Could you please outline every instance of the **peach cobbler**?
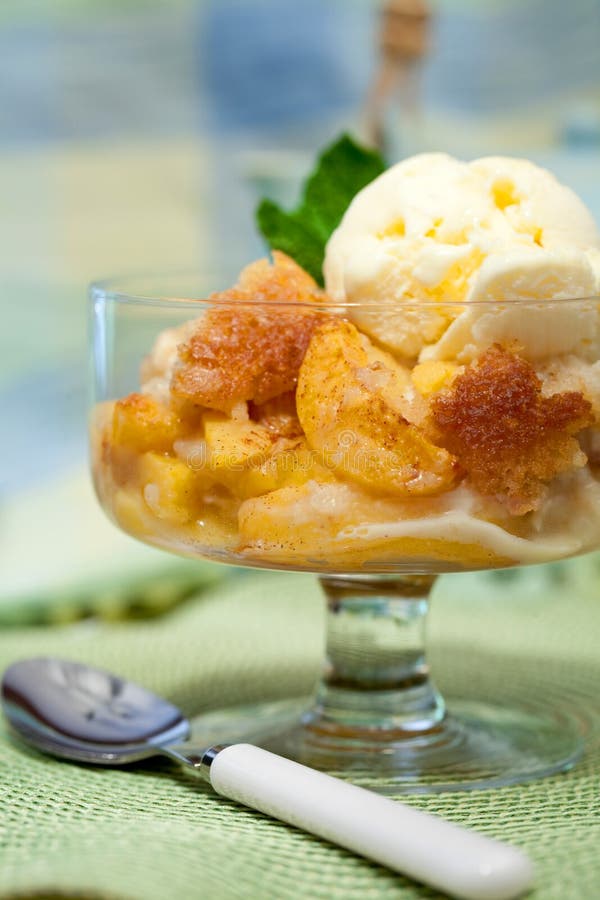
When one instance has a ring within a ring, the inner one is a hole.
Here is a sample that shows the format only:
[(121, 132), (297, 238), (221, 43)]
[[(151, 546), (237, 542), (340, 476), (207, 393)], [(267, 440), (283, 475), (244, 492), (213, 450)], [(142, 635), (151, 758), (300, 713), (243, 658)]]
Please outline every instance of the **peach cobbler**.
[(207, 298), (194, 321), (162, 333), (142, 365), (140, 392), (97, 406), (93, 423), (95, 480), (103, 503), (125, 530), (151, 543), (181, 552), (259, 565), (340, 571), (503, 566), (572, 554), (597, 541), (600, 530), (600, 486), (595, 474), (595, 437), (600, 399), (594, 365), (564, 354), (534, 364), (518, 337), (494, 341), (468, 360), (412, 358), (386, 348), (354, 323), (354, 307), (340, 308), (291, 258), (275, 251), (273, 264), (263, 259), (245, 268), (236, 287)]

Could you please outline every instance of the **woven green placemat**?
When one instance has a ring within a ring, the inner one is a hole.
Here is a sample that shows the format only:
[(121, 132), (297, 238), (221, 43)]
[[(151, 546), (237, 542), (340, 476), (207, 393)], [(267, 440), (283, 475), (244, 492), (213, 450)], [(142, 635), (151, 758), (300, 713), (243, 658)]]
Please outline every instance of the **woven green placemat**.
[[(152, 762), (121, 770), (85, 768), (44, 758), (14, 745), (3, 730), (0, 737), (0, 897), (61, 894), (138, 900), (266, 898), (342, 898), (350, 900), (439, 896), (325, 842), (215, 797), (208, 788), (175, 767)], [(592, 576), (598, 563), (582, 561), (568, 571), (537, 568), (519, 582), (504, 576), (453, 576), (438, 583), (431, 622), (432, 661), (437, 681), (446, 692), (482, 697), (541, 696), (560, 704), (575, 702), (592, 724), (585, 758), (571, 773), (522, 786), (481, 792), (409, 797), (408, 802), (524, 847), (537, 862), (539, 875), (533, 898), (590, 900), (600, 895), (600, 752), (598, 744), (600, 665), (600, 602)], [(192, 715), (221, 705), (296, 694), (308, 690), (316, 677), (322, 645), (322, 608), (316, 583), (308, 576), (249, 574), (208, 587), (200, 596), (157, 620), (121, 623), (84, 622), (50, 628), (13, 629), (0, 633), (0, 666), (30, 654), (54, 654), (112, 668), (170, 697)], [(586, 578), (570, 577), (587, 570)]]

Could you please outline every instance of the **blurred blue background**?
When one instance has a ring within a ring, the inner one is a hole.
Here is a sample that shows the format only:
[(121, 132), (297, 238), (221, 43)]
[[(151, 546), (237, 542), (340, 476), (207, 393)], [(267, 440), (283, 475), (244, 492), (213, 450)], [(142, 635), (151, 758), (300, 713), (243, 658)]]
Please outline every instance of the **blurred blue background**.
[[(86, 382), (85, 289), (90, 279), (124, 272), (189, 267), (214, 268), (228, 277), (262, 249), (253, 228), (253, 207), (262, 191), (290, 202), (317, 149), (344, 128), (361, 131), (367, 94), (376, 69), (379, 3), (371, 0), (82, 0), (4, 0), (0, 6), (0, 292), (2, 307), (0, 370), (0, 412), (4, 436), (0, 476), (0, 539), (8, 526), (5, 510), (21, 493), (84, 466)], [(431, 47), (422, 67), (420, 115), (408, 117), (391, 97), (384, 122), (394, 155), (441, 148), (467, 158), (492, 152), (527, 155), (554, 169), (600, 215), (600, 3), (596, 0), (440, 0), (432, 5)], [(57, 523), (69, 513), (56, 510)]]

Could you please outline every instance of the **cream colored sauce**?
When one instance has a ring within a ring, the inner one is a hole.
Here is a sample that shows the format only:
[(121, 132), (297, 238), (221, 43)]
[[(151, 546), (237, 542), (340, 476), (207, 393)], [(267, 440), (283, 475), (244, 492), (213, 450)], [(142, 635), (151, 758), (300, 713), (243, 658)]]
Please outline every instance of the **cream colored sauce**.
[(468, 496), (470, 492), (465, 487), (455, 493), (457, 501), (455, 507), (443, 512), (418, 518), (375, 523), (367, 523), (345, 528), (338, 533), (338, 540), (354, 539), (363, 542), (408, 538), (450, 541), (465, 544), (474, 544), (488, 549), (498, 556), (512, 559), (523, 564), (544, 562), (590, 550), (600, 545), (600, 483), (587, 467), (557, 479), (553, 488), (538, 511), (529, 518), (530, 536), (523, 538), (477, 516), (469, 508)]

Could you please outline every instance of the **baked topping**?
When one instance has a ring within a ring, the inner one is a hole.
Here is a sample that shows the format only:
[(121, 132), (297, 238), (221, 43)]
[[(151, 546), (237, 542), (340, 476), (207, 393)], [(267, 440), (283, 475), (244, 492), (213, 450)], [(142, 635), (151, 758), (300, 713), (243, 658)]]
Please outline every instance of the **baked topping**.
[(212, 296), (209, 300), (217, 304), (208, 310), (189, 340), (178, 347), (178, 358), (171, 381), (171, 391), (175, 398), (227, 413), (242, 400), (261, 404), (295, 389), (300, 366), (314, 330), (326, 317), (316, 309), (313, 313), (308, 306), (294, 307), (289, 304), (326, 303), (327, 299), (311, 277), (284, 254), (275, 252), (273, 266), (266, 260), (260, 260), (245, 268), (236, 287)]
[(458, 457), (473, 486), (484, 495), (491, 495), (503, 501), (513, 515), (522, 515), (538, 507), (546, 484), (563, 471), (585, 464), (586, 459), (574, 435), (592, 423), (591, 405), (580, 392), (564, 392), (548, 397), (542, 396), (542, 384), (530, 363), (496, 344), (454, 380), (451, 388), (433, 399), (431, 410), (434, 438)]

